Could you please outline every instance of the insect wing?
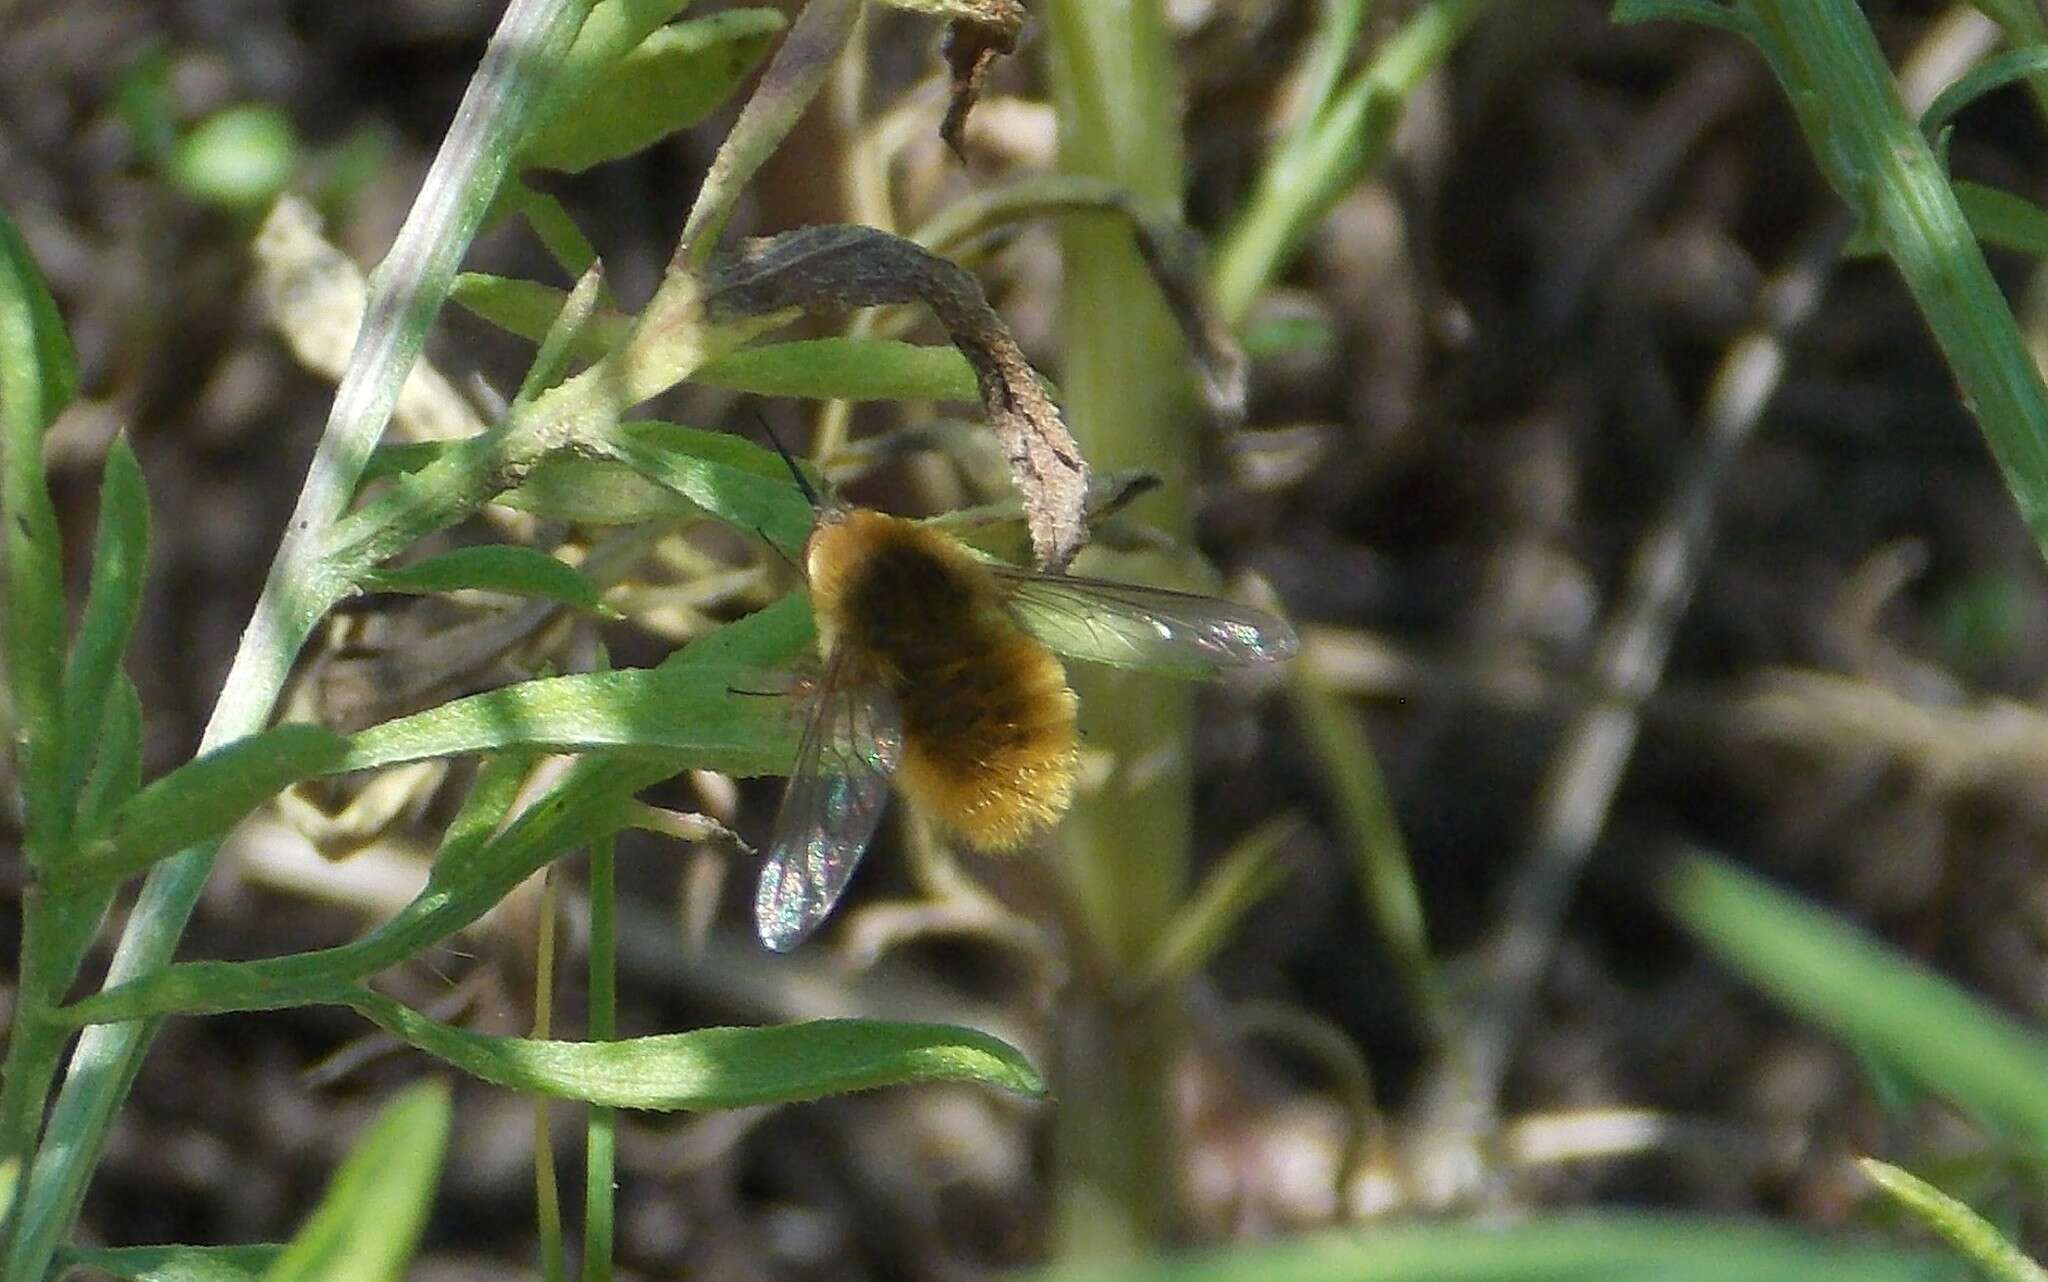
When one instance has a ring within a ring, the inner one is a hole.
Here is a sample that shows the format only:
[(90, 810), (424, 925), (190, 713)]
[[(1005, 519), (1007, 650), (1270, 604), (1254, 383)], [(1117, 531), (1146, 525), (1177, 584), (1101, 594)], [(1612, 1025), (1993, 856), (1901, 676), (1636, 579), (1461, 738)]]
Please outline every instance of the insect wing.
[(1298, 640), (1289, 623), (1268, 613), (1212, 597), (1105, 580), (996, 568), (995, 573), (1006, 589), (1013, 614), (1022, 627), (1059, 654), (1086, 661), (1189, 677), (1209, 677), (1224, 669), (1287, 660), (1298, 651)]
[(768, 857), (760, 875), (756, 900), (756, 925), (763, 944), (778, 952), (790, 951), (813, 931), (839, 899), (873, 835), (885, 807), (903, 743), (896, 699), (883, 687), (855, 680), (844, 661), (831, 665), (818, 692), (775, 824)]

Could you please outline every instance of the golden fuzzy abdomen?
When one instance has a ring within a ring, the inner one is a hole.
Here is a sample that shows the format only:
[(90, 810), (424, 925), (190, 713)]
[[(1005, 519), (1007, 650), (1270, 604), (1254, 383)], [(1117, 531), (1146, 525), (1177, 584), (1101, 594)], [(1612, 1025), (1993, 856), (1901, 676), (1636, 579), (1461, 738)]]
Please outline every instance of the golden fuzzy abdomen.
[(1059, 820), (1071, 802), (1076, 757), (1075, 700), (1057, 660), (1036, 641), (1011, 627), (992, 627), (958, 655), (921, 673), (907, 672), (898, 694), (904, 729), (904, 750), (898, 773), (899, 787), (918, 808), (976, 849), (993, 853), (1015, 851), (1039, 830)]

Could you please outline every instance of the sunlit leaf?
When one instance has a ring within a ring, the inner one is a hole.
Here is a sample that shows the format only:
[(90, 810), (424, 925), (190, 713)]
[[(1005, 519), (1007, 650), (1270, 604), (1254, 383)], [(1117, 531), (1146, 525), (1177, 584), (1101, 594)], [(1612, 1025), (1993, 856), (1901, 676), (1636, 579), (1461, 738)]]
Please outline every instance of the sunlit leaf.
[(156, 780), (115, 810), (104, 832), (95, 834), (78, 856), (59, 870), (65, 878), (113, 879), (139, 872), (155, 861), (201, 841), (220, 836), (284, 787), (337, 769), (349, 750), (349, 740), (314, 725), (287, 724), (225, 745)]
[(477, 590), (554, 600), (589, 612), (602, 609), (598, 588), (574, 568), (535, 549), (512, 545), (486, 545), (459, 549), (398, 568), (373, 571), (362, 578), (361, 586), (368, 590), (419, 594)]
[(760, 60), (785, 22), (777, 10), (756, 8), (732, 10), (655, 29), (630, 50), (601, 69), (585, 70), (572, 55), (571, 70), (543, 107), (542, 123), (521, 149), (520, 165), (575, 172), (634, 153), (698, 122), (725, 100)]
[(950, 1026), (845, 1019), (762, 1027), (722, 1027), (604, 1042), (569, 1042), (480, 1035), (439, 1023), (377, 994), (362, 993), (351, 1004), (393, 1034), (476, 1077), (511, 1089), (619, 1107), (654, 1110), (709, 1110), (798, 1101), (891, 1085), (935, 1081), (969, 1081), (1028, 1096), (1044, 1093), (1039, 1076), (1017, 1050), (986, 1034)]
[(265, 1282), (399, 1282), (405, 1275), (434, 1197), (450, 1120), (449, 1089), (444, 1083), (429, 1083), (409, 1089), (384, 1108), (336, 1172), (314, 1214), (263, 1275)]
[(170, 1245), (103, 1249), (67, 1249), (59, 1255), (63, 1267), (96, 1270), (127, 1282), (259, 1282), (277, 1258), (283, 1247), (267, 1245), (199, 1246)]

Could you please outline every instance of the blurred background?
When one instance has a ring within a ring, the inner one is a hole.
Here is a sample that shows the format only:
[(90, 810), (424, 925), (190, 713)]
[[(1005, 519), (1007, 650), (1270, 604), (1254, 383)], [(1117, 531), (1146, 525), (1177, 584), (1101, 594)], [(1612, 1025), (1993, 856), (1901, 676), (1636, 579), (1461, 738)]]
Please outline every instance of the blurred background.
[[(1198, 468), (1199, 546), (1240, 588), (1261, 579), (1304, 632), (1302, 675), (1204, 692), (1196, 741), (1198, 870), (1263, 822), (1285, 814), (1277, 887), (1246, 914), (1191, 993), (1191, 1050), (1174, 1077), (1192, 1241), (1213, 1242), (1372, 1216), (1612, 1205), (1764, 1214), (1827, 1229), (1870, 1223), (1848, 1154), (1873, 1151), (1983, 1195), (2038, 1245), (2048, 1228), (2004, 1160), (1947, 1112), (1886, 1090), (1884, 1074), (1771, 1007), (1686, 941), (1650, 894), (1653, 877), (1680, 849), (1707, 847), (1836, 908), (2015, 1016), (2048, 1016), (2048, 720), (2034, 703), (2048, 670), (2048, 596), (2040, 558), (1890, 265), (1843, 251), (1852, 229), (1756, 52), (1726, 35), (1670, 23), (1616, 27), (1600, 0), (1500, 4), (1411, 100), (1389, 164), (1345, 195), (1244, 329), (1252, 363), (1246, 422), (1210, 434)], [(367, 268), (388, 246), (500, 11), (476, 0), (390, 0), (354, 5), (177, 0), (15, 1), (0, 43), (0, 195), (44, 270), (81, 353), (82, 397), (52, 432), (53, 480), (69, 547), (88, 545), (101, 454), (117, 430), (140, 451), (156, 514), (150, 590), (130, 667), (147, 711), (148, 773), (191, 753), (324, 418), (331, 390), (273, 331), (250, 248), (267, 200), (285, 186), (313, 199), (332, 241)], [(618, 1256), (634, 1276), (958, 1278), (1041, 1259), (1049, 1215), (1046, 1105), (932, 1086), (771, 1111), (621, 1121)], [(423, 1065), (336, 1010), (172, 1020), (154, 1046), (87, 1201), (82, 1233), (104, 1243), (272, 1241), (289, 1235), (364, 1117)], [(897, 838), (887, 830), (827, 944), (771, 964), (751, 937), (751, 866), (714, 848), (626, 839), (621, 1030), (634, 1033), (851, 1013), (944, 1018), (986, 1027), (1042, 1058), (1055, 979), (1000, 939), (914, 939), (869, 965), (857, 910), (910, 889)], [(1432, 1028), (1363, 901), (1352, 850), (1374, 812), (1333, 784), (1332, 755), (1369, 741), (1449, 992), (1479, 973), (1506, 926), (1534, 929), (1547, 957), (1495, 1048), (1502, 1125), (1464, 1171), (1423, 1137), (1439, 1114)], [(245, 829), (207, 891), (183, 956), (262, 957), (351, 939), (415, 891), (445, 802), (414, 778), (374, 832), (327, 833), (352, 858), (324, 860), (304, 835), (323, 821), (289, 809)], [(1194, 226), (1224, 225), (1283, 127), (1315, 7), (1304, 0), (1173, 0)], [(1056, 142), (1033, 41), (996, 69), (961, 162), (939, 144), (936, 28), (877, 10), (865, 35), (865, 111), (912, 121), (890, 173), (904, 225), (996, 177), (1051, 166)], [(531, 1102), (467, 1082), (419, 1278), (492, 1278), (532, 1269)], [(731, 109), (676, 142), (550, 187), (593, 239), (622, 301), (650, 293)], [(525, 897), (382, 986), (420, 1009), (502, 1033), (527, 1029), (534, 905)], [(847, 94), (825, 93), (741, 210), (746, 233), (862, 217)], [(2048, 197), (2041, 116), (2014, 90), (1970, 107), (1949, 153), (1956, 173)], [(1057, 381), (1057, 239), (1035, 228), (993, 245), (977, 264), (1004, 315)], [(1938, 4), (1866, 4), (1892, 63), (1935, 88), (1989, 50), (1982, 27)], [(517, 386), (527, 348), (450, 307), (428, 356), (482, 412)], [(664, 800), (761, 836), (779, 788), (700, 777), (669, 784)], [(332, 654), (387, 652), (444, 623), (430, 611), (360, 609)], [(911, 465), (864, 481), (860, 501), (914, 513), (959, 499), (941, 475)], [(518, 227), (480, 242), (472, 266), (565, 284)], [(2048, 343), (2048, 276), (1992, 256), (2031, 340)], [(752, 403), (691, 392), (662, 407), (676, 421), (750, 431)], [(24, 871), (11, 843), (0, 861), (0, 956), (13, 956)], [(668, 642), (624, 624), (604, 634), (619, 665), (657, 662)], [(1360, 1143), (1361, 1062), (1384, 1130)], [(867, 406), (857, 435), (903, 426), (900, 410)], [(813, 406), (759, 407), (801, 435)], [(1381, 4), (1367, 38), (1392, 29), (1407, 6)], [(350, 797), (295, 801), (333, 820)]]

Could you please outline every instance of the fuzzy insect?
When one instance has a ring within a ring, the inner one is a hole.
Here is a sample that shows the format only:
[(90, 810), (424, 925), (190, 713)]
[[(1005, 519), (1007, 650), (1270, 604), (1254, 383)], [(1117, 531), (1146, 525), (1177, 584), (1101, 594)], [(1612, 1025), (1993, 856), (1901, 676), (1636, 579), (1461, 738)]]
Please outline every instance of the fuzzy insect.
[(951, 535), (907, 519), (820, 502), (797, 472), (820, 514), (802, 553), (823, 670), (757, 888), (755, 924), (768, 948), (787, 952), (809, 935), (835, 905), (879, 824), (892, 783), (913, 806), (970, 848), (987, 853), (1013, 853), (1067, 812), (1075, 786), (1077, 701), (1054, 650), (1084, 660), (1195, 677), (1291, 657), (1298, 641), (1285, 620), (1206, 596), (982, 563)]

